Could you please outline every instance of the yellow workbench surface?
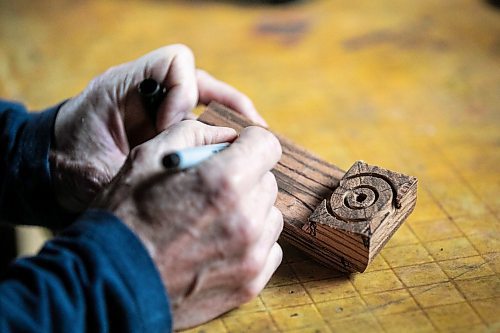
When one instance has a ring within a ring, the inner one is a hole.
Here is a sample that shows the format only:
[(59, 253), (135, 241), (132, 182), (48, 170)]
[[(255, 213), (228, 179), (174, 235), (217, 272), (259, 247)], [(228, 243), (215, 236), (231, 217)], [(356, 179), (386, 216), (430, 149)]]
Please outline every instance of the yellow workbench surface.
[(319, 266), (286, 244), (284, 262), (258, 299), (190, 332), (500, 332), (499, 238), (500, 193), (500, 11), (480, 0), (352, 0), (301, 1), (287, 6), (242, 5), (235, 1), (54, 1), (0, 0), (0, 96), (21, 100), (34, 109), (49, 106), (80, 91), (91, 78), (112, 65), (134, 58), (162, 45), (181, 42), (190, 46), (196, 54), (198, 65), (247, 93), (273, 129), (346, 170), (357, 159), (419, 177), (418, 203), (415, 211), (365, 273), (346, 276)]

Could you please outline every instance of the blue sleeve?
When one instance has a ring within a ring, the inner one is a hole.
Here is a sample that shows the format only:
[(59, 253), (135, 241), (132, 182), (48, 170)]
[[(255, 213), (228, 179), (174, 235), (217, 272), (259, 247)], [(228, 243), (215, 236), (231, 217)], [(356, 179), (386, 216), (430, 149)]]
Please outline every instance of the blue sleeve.
[(48, 156), (53, 134), (53, 128), (59, 105), (40, 113), (28, 113), (21, 104), (0, 100), (0, 219), (7, 222), (46, 226), (53, 229), (60, 229), (68, 225), (76, 217), (64, 211), (58, 204), (51, 182)]
[(112, 214), (102, 211), (93, 210), (85, 213), (72, 225), (57, 237), (46, 244), (37, 256), (18, 260), (11, 265), (6, 275), (0, 281), (0, 332), (40, 332), (146, 332), (150, 333), (171, 331), (171, 317), (166, 293), (154, 264), (142, 244), (128, 228)]

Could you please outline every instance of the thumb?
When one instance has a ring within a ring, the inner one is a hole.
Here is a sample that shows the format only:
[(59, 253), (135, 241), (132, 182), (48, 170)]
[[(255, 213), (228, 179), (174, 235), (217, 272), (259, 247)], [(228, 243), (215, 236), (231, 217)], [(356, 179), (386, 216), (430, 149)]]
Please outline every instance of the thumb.
[(237, 133), (233, 128), (224, 127), (210, 126), (195, 120), (184, 120), (166, 130), (158, 135), (147, 144), (155, 145), (155, 150), (163, 154), (190, 147), (220, 143), (225, 142), (232, 142), (238, 137)]
[(135, 164), (141, 166), (137, 169), (137, 173), (145, 175), (154, 170), (158, 171), (162, 170), (161, 160), (165, 155), (181, 149), (197, 146), (228, 142), (234, 141), (238, 135), (234, 129), (225, 127), (210, 126), (195, 120), (185, 120), (172, 126), (159, 134), (152, 139), (132, 149), (129, 156), (127, 165)]

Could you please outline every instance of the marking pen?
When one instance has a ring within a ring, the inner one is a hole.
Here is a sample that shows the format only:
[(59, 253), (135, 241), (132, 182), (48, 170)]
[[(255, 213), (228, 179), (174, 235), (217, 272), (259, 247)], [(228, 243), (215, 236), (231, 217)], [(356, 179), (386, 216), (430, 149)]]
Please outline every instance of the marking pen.
[(196, 166), (210, 157), (228, 147), (230, 143), (220, 143), (218, 144), (207, 145), (188, 148), (181, 150), (168, 154), (163, 157), (162, 162), (163, 166), (168, 170), (173, 171), (177, 171), (184, 170), (188, 168)]
[(141, 97), (146, 112), (150, 117), (155, 124), (156, 118), (158, 109), (164, 98), (166, 94), (166, 88), (164, 87), (153, 78), (147, 78), (142, 81), (138, 86), (138, 91)]

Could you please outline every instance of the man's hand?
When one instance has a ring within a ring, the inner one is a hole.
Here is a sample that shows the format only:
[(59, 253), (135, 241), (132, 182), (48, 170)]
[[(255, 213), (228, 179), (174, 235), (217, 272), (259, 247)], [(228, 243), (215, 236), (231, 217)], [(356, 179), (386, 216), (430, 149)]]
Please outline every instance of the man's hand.
[(194, 168), (183, 172), (169, 174), (161, 165), (162, 156), (175, 150), (191, 146), (217, 143), (235, 140), (236, 132), (230, 128), (213, 127), (191, 120), (186, 120), (170, 128), (153, 139), (133, 149), (124, 166), (112, 182), (96, 200), (97, 207), (111, 211), (135, 232), (144, 243), (158, 268), (167, 290), (173, 310), (175, 329), (187, 328), (207, 321), (255, 297), (263, 288), (282, 260), (282, 250), (276, 242), (283, 227), (282, 215), (274, 205), (277, 194), (276, 180), (270, 170), (281, 157), (281, 148), (277, 139), (267, 130), (257, 127), (248, 127), (228, 148)]
[[(116, 174), (123, 164), (131, 149), (185, 118), (190, 116), (192, 109), (199, 104), (207, 104), (213, 100), (239, 111), (257, 124), (265, 125), (264, 121), (256, 111), (250, 99), (234, 88), (214, 78), (207, 73), (196, 69), (193, 54), (185, 45), (172, 45), (154, 51), (137, 60), (112, 68), (92, 81), (82, 93), (68, 101), (61, 107), (56, 120), (54, 133), (55, 139), (51, 148), (51, 170), (57, 195), (62, 206), (69, 210), (77, 212), (84, 210), (95, 196)], [(167, 90), (167, 95), (160, 106), (155, 121), (151, 120), (143, 107), (137, 87), (144, 78), (152, 78), (161, 83)]]

